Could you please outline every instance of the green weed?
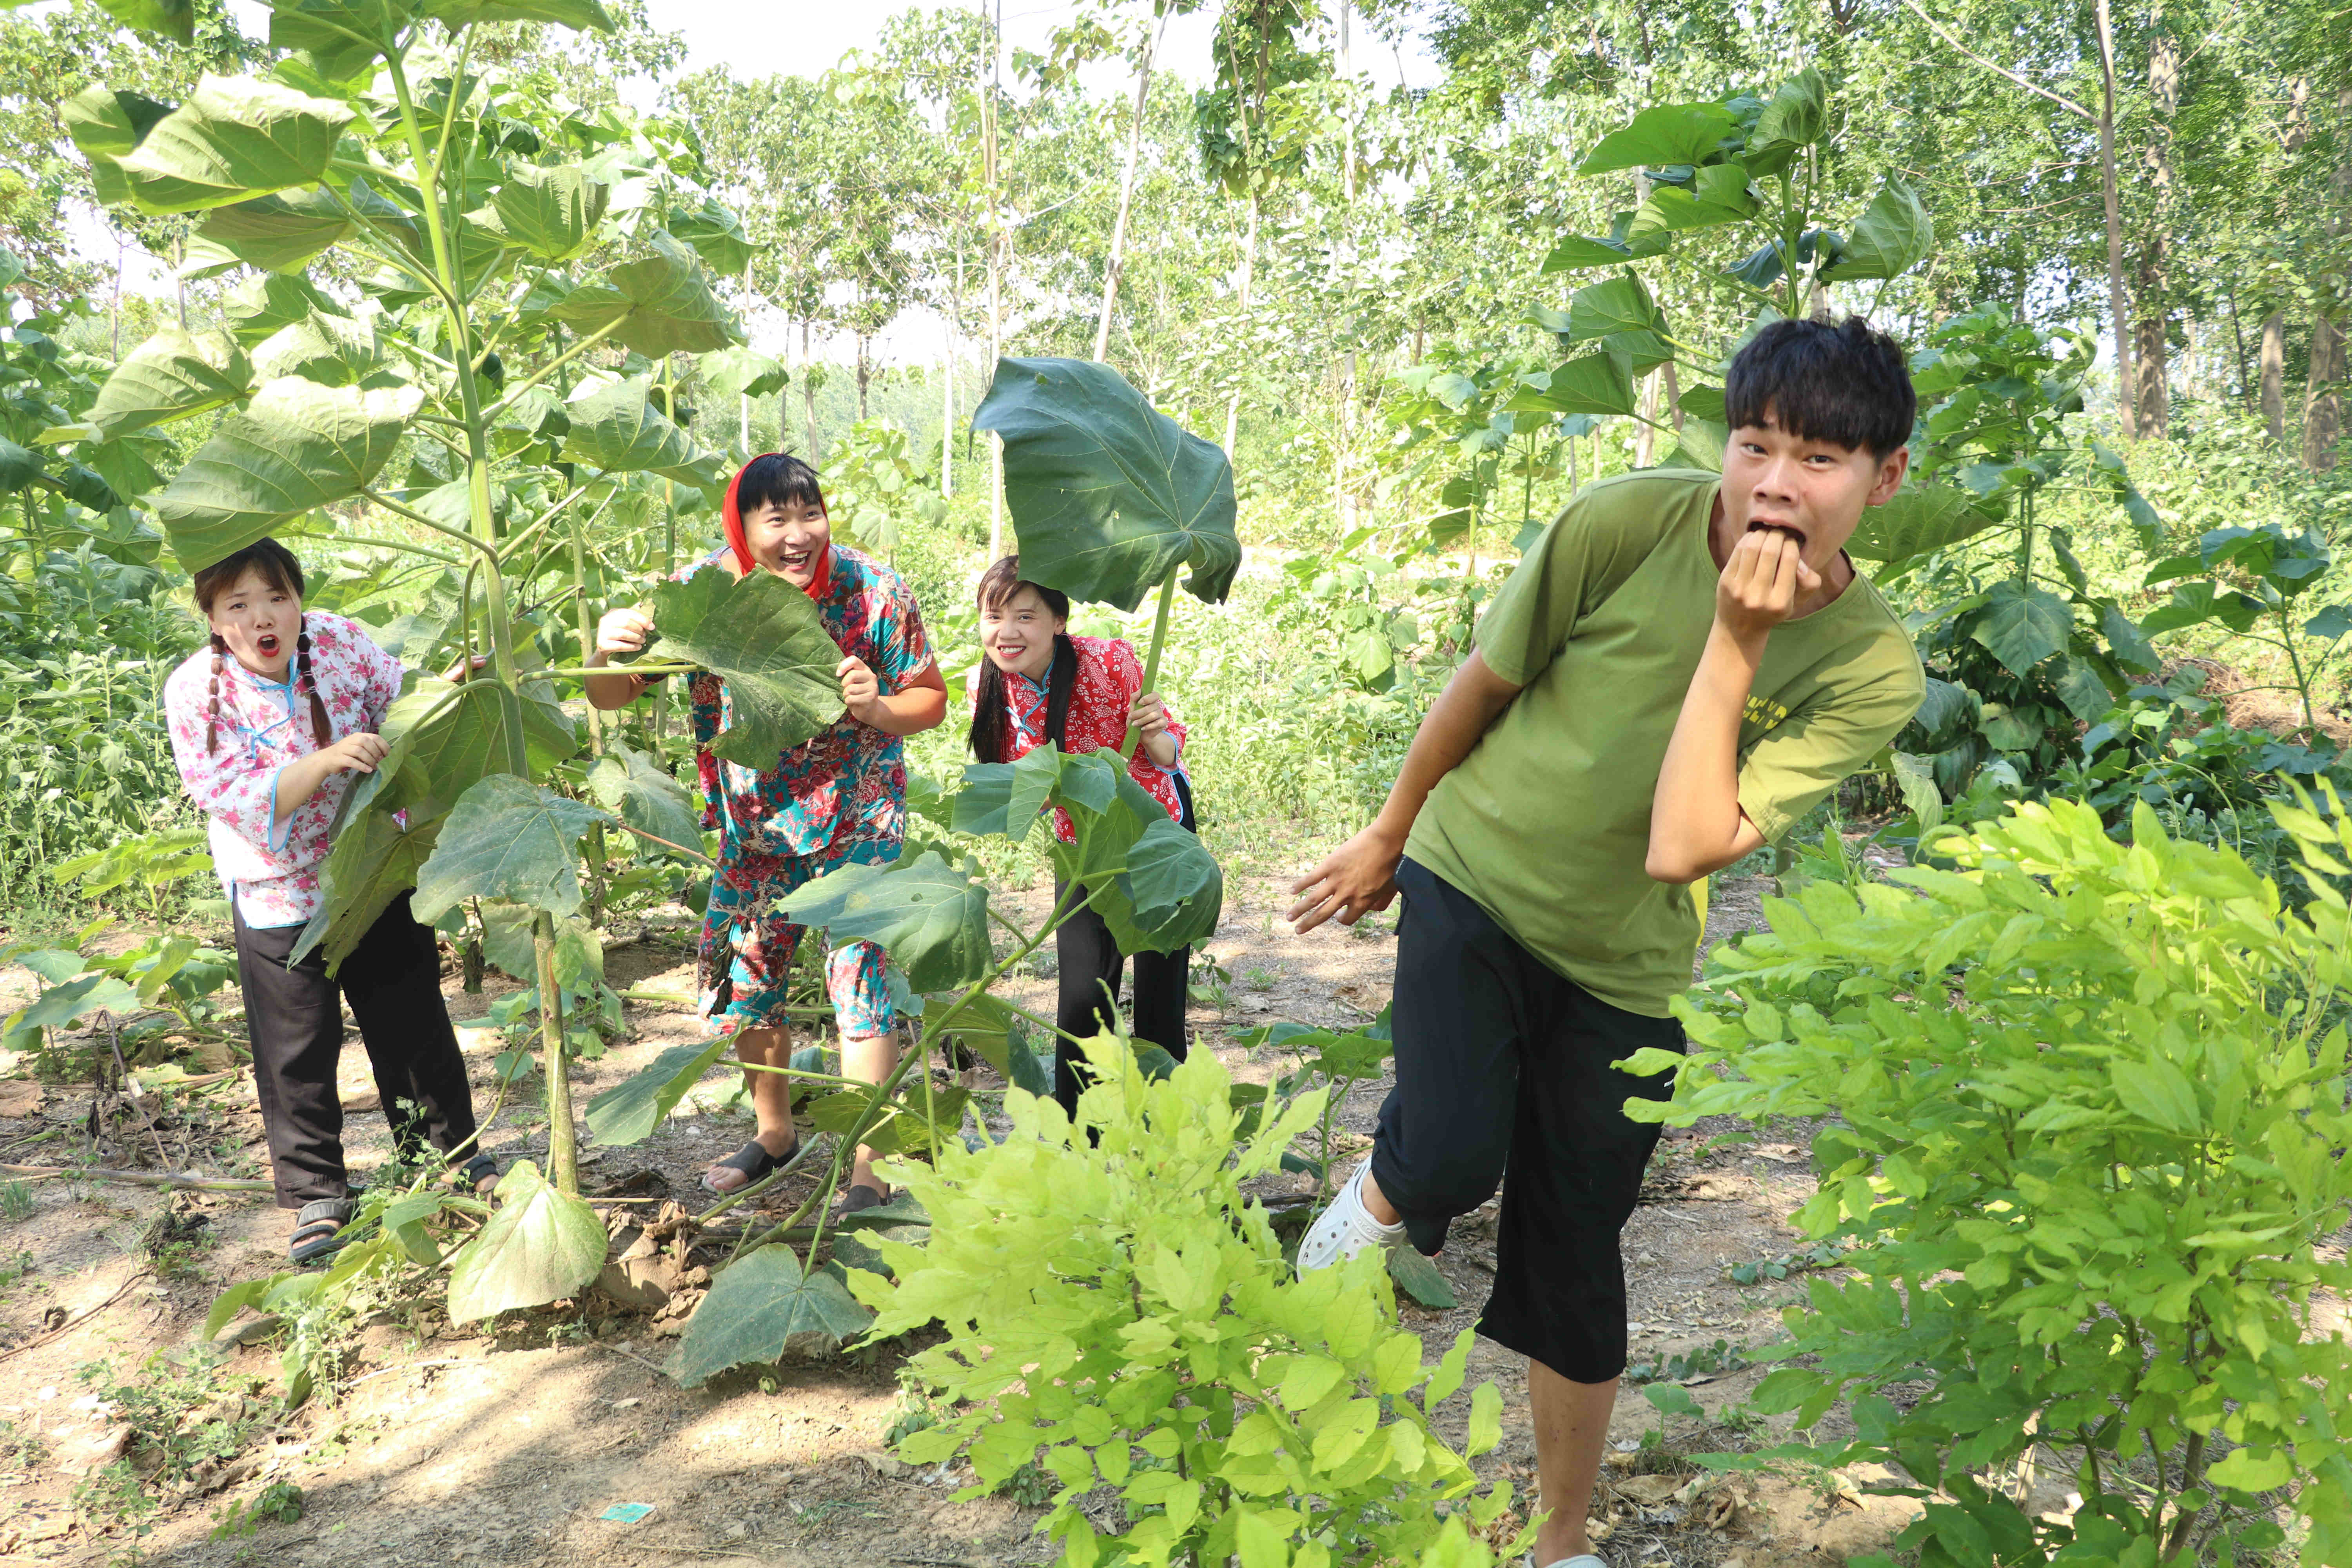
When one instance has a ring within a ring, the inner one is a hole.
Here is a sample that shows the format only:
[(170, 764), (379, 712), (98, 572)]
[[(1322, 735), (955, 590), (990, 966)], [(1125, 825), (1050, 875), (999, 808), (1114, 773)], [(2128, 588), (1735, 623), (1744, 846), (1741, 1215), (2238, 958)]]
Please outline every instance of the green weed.
[(290, 1482), (276, 1482), (263, 1489), (250, 1500), (233, 1500), (211, 1516), (217, 1521), (210, 1536), (215, 1542), (256, 1534), (264, 1522), (293, 1523), (303, 1516), (305, 1503), (302, 1488)]

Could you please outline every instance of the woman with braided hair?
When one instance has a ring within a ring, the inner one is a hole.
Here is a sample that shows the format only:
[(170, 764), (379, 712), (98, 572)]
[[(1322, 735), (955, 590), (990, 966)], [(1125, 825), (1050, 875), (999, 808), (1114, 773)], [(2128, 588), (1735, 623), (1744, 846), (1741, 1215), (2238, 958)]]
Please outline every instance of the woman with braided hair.
[[(360, 1026), (399, 1161), (419, 1162), (427, 1144), (447, 1156), (474, 1147), (477, 1136), (465, 1064), (441, 994), (436, 939), (411, 913), (407, 891), (394, 900), (331, 979), (321, 951), (288, 962), (322, 899), (319, 873), (331, 847), (331, 826), (352, 773), (372, 773), (387, 751), (377, 731), (402, 686), (403, 667), (351, 619), (302, 608), (303, 568), (285, 545), (267, 538), (194, 574), (194, 605), (210, 625), (210, 643), (174, 670), (163, 689), (171, 739), (184, 784), (208, 821), (210, 847), (231, 906), (255, 1075), (279, 1206), (298, 1211), (288, 1255), (300, 1264), (331, 1254), (353, 1209), (344, 1162), (335, 1068), (344, 1040), (341, 1003), (347, 998)], [(477, 1150), (462, 1170), (477, 1189), (496, 1179), (496, 1163)]]

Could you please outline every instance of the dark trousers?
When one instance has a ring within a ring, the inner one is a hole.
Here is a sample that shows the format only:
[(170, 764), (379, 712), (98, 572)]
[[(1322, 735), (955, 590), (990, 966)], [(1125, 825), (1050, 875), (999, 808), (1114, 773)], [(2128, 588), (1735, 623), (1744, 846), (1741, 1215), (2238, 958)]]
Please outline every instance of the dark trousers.
[(1635, 1078), (1610, 1065), (1646, 1047), (1682, 1051), (1685, 1038), (1678, 1021), (1633, 1014), (1603, 1002), (1528, 953), (1475, 900), (1409, 858), (1396, 877), (1402, 896), (1393, 1009), (1395, 1085), (1380, 1112), (1371, 1172), (1383, 1195), (1402, 1213), (1410, 1240), (1425, 1254), (1439, 1250), (1452, 1218), (1474, 1210), (1503, 1185), (1494, 1290), (1477, 1327), (1480, 1333), (1579, 1383), (1602, 1384), (1621, 1374), (1626, 1357), (1626, 1296), (1619, 1243), (1660, 1130), (1623, 1115), (1628, 1098), (1670, 1099), (1671, 1073)]
[(405, 891), (386, 909), (331, 980), (322, 952), (314, 950), (290, 969), (286, 964), (303, 927), (252, 928), (236, 919), (236, 947), (258, 1098), (272, 1162), (278, 1205), (287, 1209), (349, 1194), (341, 1134), (344, 1119), (335, 1082), (344, 1036), (340, 1006), (346, 996), (359, 1024), (398, 1159), (409, 1163), (421, 1156), (426, 1143), (446, 1153), (473, 1136), (476, 1130), (467, 1071), (439, 986), (439, 966), (434, 933), (414, 919)]
[[(1110, 1026), (1127, 959), (1101, 917), (1089, 907), (1071, 917), (1055, 931), (1058, 980), (1055, 1097), (1065, 1111), (1074, 1116), (1086, 1063), (1066, 1036), (1088, 1037)], [(1190, 948), (1165, 953), (1139, 952), (1133, 955), (1133, 981), (1127, 1005), (1129, 1031), (1133, 1038), (1160, 1046), (1180, 1063), (1186, 1059), (1189, 1043), (1186, 1026)], [(1180, 823), (1189, 830), (1195, 830), (1189, 784), (1178, 774), (1178, 790), (1185, 809)], [(1056, 879), (1057, 905), (1067, 885)]]

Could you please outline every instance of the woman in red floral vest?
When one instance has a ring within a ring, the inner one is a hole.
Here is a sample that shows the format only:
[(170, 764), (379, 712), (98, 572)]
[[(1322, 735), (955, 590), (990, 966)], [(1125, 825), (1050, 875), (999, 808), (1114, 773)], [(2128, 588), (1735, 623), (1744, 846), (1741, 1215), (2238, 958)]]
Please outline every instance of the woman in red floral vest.
[[(1129, 772), (1186, 830), (1195, 829), (1190, 785), (1181, 757), (1186, 734), (1157, 693), (1144, 691), (1141, 661), (1127, 640), (1067, 636), (1067, 595), (1020, 577), (1018, 556), (1005, 556), (988, 570), (977, 587), (984, 660), (975, 693), (970, 744), (981, 762), (1010, 763), (1049, 739), (1071, 755), (1121, 746), (1131, 723), (1140, 737)], [(1055, 1098), (1066, 1111), (1075, 1115), (1082, 1061), (1066, 1037), (1088, 1037), (1109, 1025), (1126, 960), (1099, 914), (1083, 908), (1057, 931), (1058, 984)], [(1185, 1011), (1190, 949), (1166, 953), (1137, 952), (1128, 1009), (1131, 1037), (1160, 1046), (1180, 1062), (1188, 1053)], [(1067, 815), (1056, 808), (1055, 831), (1065, 843), (1075, 837)]]

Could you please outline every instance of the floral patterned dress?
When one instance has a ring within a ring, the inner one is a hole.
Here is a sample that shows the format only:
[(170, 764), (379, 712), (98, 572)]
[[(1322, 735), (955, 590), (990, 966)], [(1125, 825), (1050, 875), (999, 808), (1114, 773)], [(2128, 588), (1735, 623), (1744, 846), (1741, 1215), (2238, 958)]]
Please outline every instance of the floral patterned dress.
[[(222, 657), (216, 717), (210, 690), (215, 654), (206, 647), (182, 663), (165, 681), (164, 702), (171, 742), (182, 780), (208, 823), (210, 847), (225, 889), (247, 928), (261, 929), (306, 923), (320, 906), (319, 868), (330, 850), (329, 826), (352, 778), (349, 773), (331, 774), (304, 804), (280, 820), (273, 814), (278, 776), (287, 764), (319, 750), (298, 661), (289, 662), (285, 683), (254, 674), (233, 657)], [(404, 666), (376, 645), (357, 622), (312, 609), (302, 622), (311, 642), (310, 670), (330, 717), (332, 740), (380, 728), (401, 687)]]
[[(1124, 639), (1071, 637), (1078, 662), (1065, 726), (1064, 752), (1079, 755), (1123, 744), (1131, 706), (1142, 690), (1143, 670), (1135, 648)], [(1047, 683), (1008, 671), (1003, 684), (1009, 729), (1007, 762), (1015, 760), (1045, 742), (1050, 694)], [(1140, 743), (1129, 765), (1130, 775), (1181, 824), (1185, 814), (1176, 778), (1182, 773), (1182, 748), (1189, 731), (1169, 709), (1170, 731), (1179, 744), (1177, 763), (1166, 768), (1152, 761)], [(1055, 807), (1055, 835), (1062, 842), (1075, 842), (1075, 829), (1066, 811)]]
[[(724, 680), (709, 671), (688, 677), (698, 765), (706, 804), (704, 826), (720, 830), (721, 849), (701, 939), (699, 1008), (713, 1033), (784, 1026), (791, 964), (803, 928), (786, 920), (781, 901), (788, 893), (840, 865), (895, 859), (904, 841), (906, 778), (903, 741), (845, 715), (763, 771), (718, 758), (709, 748), (732, 715)], [(901, 693), (934, 662), (919, 608), (903, 578), (861, 553), (834, 542), (809, 593), (834, 642), (873, 669), (882, 695)], [(862, 941), (837, 945), (827, 955), (828, 990), (844, 1038), (887, 1034), (895, 1020), (881, 946)], [(723, 549), (691, 569), (732, 561)]]

